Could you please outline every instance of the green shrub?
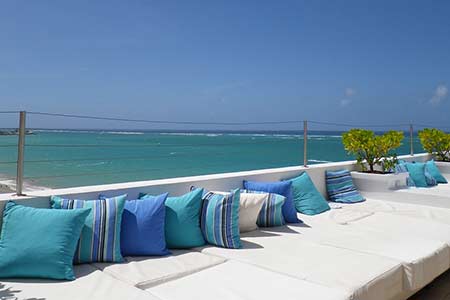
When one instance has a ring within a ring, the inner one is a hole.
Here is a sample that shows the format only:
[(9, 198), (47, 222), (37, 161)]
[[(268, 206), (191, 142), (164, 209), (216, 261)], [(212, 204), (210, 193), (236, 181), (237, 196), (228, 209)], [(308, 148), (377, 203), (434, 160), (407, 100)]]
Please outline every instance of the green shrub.
[(434, 128), (430, 129), (428, 128), (419, 131), (419, 137), (422, 145), (425, 150), (429, 153), (436, 156), (436, 160), (446, 161), (450, 161), (450, 134), (446, 133), (443, 131)]
[(391, 131), (387, 132), (382, 135), (376, 135), (373, 131), (361, 129), (351, 129), (351, 130), (343, 134), (343, 143), (345, 148), (348, 152), (356, 157), (357, 162), (361, 167), (363, 171), (367, 171), (366, 164), (369, 166), (369, 172), (375, 172), (375, 166), (380, 166), (383, 172), (387, 172), (393, 168), (398, 161), (396, 153), (391, 152), (400, 146), (404, 136), (403, 132), (399, 131)]

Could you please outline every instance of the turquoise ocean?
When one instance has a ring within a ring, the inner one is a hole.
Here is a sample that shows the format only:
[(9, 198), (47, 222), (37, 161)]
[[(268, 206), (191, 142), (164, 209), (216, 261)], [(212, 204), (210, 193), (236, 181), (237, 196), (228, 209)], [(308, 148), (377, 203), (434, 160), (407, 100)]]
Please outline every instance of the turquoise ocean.
[[(303, 165), (303, 135), (299, 132), (170, 132), (99, 130), (34, 130), (32, 135), (26, 135), (25, 160), (25, 181), (33, 185), (55, 188), (168, 178), (186, 176), (281, 167)], [(341, 132), (315, 131), (308, 134), (308, 156), (309, 164), (313, 164), (348, 160), (353, 158), (347, 154), (342, 145)], [(17, 136), (0, 136), (0, 178), (13, 178), (16, 172), (17, 146)], [(402, 145), (396, 152), (400, 154), (409, 154), (409, 140), (405, 139)], [(418, 138), (414, 136), (414, 146), (416, 154), (423, 151)]]

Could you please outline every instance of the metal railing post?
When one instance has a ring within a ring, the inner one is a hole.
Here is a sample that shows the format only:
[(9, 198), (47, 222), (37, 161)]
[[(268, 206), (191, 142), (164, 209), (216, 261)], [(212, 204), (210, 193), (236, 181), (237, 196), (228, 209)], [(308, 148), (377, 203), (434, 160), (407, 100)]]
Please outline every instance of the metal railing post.
[(26, 131), (25, 127), (26, 113), (25, 111), (20, 111), (19, 129), (18, 136), (18, 153), (17, 164), (16, 187), (16, 192), (17, 196), (21, 196), (24, 195), (23, 192), (23, 185), (24, 163), (24, 155), (25, 137)]
[(413, 139), (413, 124), (410, 124), (409, 132), (410, 134), (410, 155), (413, 156), (414, 156), (414, 152)]
[(303, 142), (304, 150), (303, 148), (304, 155), (303, 159), (304, 163), (304, 167), (307, 167), (308, 163), (307, 154), (307, 143), (308, 135), (307, 122), (305, 119), (303, 122)]

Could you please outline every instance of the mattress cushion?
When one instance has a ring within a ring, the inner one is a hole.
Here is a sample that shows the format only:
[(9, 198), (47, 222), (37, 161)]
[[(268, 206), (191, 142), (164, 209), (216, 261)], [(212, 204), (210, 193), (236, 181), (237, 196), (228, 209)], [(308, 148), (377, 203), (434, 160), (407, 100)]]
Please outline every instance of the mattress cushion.
[(154, 300), (158, 299), (149, 292), (143, 291), (114, 278), (98, 270), (89, 264), (79, 265), (74, 267), (75, 274), (77, 279), (73, 281), (59, 281), (26, 279), (16, 279), (0, 281), (0, 299), (8, 299), (23, 300), (28, 299), (63, 300), (82, 300), (86, 299), (93, 300)]
[(279, 234), (260, 231), (255, 231), (242, 236), (243, 248), (238, 250), (209, 247), (198, 248), (203, 253), (214, 255), (260, 267), (275, 272), (322, 285), (331, 288), (343, 289), (357, 299), (367, 300), (372, 299), (390, 299), (400, 294), (403, 289), (403, 269), (400, 261), (392, 259), (330, 246), (321, 245), (295, 237), (285, 236)]
[(95, 267), (112, 276), (124, 282), (142, 289), (148, 288), (159, 284), (185, 276), (224, 262), (224, 258), (207, 255), (193, 251), (183, 250), (173, 250), (172, 255), (159, 257), (126, 257), (126, 262), (121, 264), (114, 264), (98, 263), (94, 264)]
[(444, 242), (412, 237), (404, 237), (399, 235), (382, 232), (373, 232), (369, 233), (363, 229), (353, 226), (330, 224), (320, 226), (316, 225), (304, 226), (299, 226), (291, 225), (287, 227), (282, 227), (270, 230), (271, 233), (283, 234), (324, 245), (391, 258), (402, 262), (404, 271), (404, 288), (410, 291), (414, 291), (423, 287), (429, 283), (438, 276), (447, 270), (450, 263), (450, 249)]
[(221, 300), (249, 300), (272, 299), (281, 299), (292, 300), (296, 299), (311, 300), (315, 299), (326, 300), (338, 300), (350, 299), (350, 295), (344, 291), (337, 289), (328, 288), (323, 286), (276, 273), (250, 265), (234, 261), (229, 261), (224, 263), (177, 280), (162, 284), (147, 290), (156, 295), (162, 299), (179, 300), (191, 299), (202, 300), (220, 299)]

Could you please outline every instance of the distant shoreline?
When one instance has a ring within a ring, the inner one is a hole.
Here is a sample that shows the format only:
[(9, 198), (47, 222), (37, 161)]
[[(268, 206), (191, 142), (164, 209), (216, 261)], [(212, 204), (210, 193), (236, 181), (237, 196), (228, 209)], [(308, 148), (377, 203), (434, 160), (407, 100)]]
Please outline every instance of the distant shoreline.
[[(0, 174), (0, 194), (4, 194), (15, 193), (16, 191), (16, 185), (15, 178), (8, 176), (4, 174)], [(28, 192), (42, 190), (51, 189), (50, 187), (40, 186), (35, 185), (29, 182), (25, 181), (24, 183), (23, 190), (24, 192)]]

